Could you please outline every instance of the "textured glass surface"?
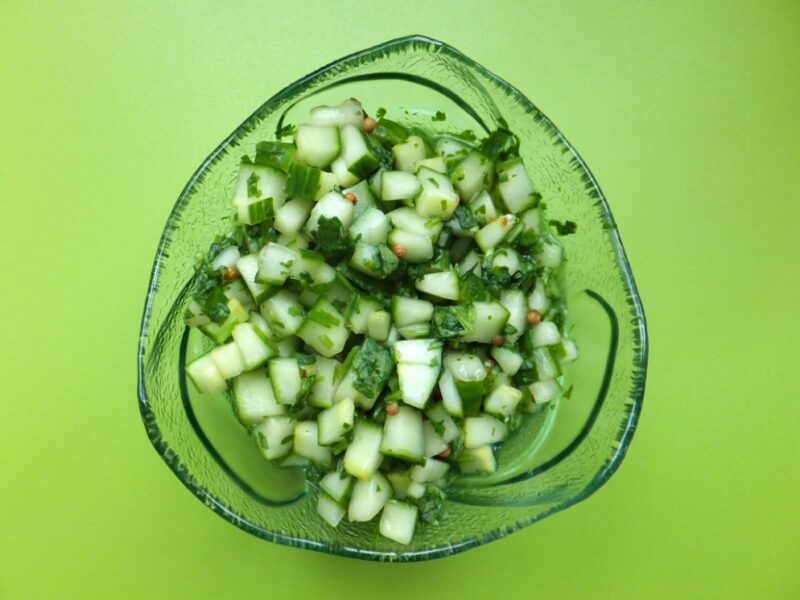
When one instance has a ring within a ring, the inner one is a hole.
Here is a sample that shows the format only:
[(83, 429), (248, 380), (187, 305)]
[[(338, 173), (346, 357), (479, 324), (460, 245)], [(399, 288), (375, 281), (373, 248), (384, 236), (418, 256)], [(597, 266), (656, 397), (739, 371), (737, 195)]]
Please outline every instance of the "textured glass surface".
[[(157, 451), (190, 491), (222, 517), (252, 534), (271, 541), (356, 557), (383, 560), (422, 560), (459, 552), (507, 534), (584, 499), (603, 484), (618, 467), (633, 436), (643, 397), (647, 356), (645, 319), (629, 267), (605, 199), (583, 161), (550, 121), (518, 91), (446, 44), (414, 35), (348, 56), (294, 83), (266, 102), (215, 150), (191, 178), (170, 215), (158, 249), (144, 311), (139, 349), (139, 403), (146, 430)], [(546, 407), (526, 421), (523, 432), (499, 451), (499, 472), (490, 477), (469, 477), (456, 481), (448, 497), (447, 516), (441, 525), (421, 527), (410, 546), (402, 546), (374, 534), (377, 525), (344, 523), (332, 530), (316, 516), (316, 489), (305, 483), (301, 472), (274, 469), (260, 458), (254, 444), (236, 422), (224, 397), (199, 396), (188, 390), (183, 371), (184, 360), (208, 348), (206, 340), (186, 330), (181, 316), (191, 290), (195, 255), (231, 224), (230, 193), (242, 154), (251, 154), (258, 140), (271, 139), (284, 123), (297, 123), (313, 105), (338, 102), (350, 96), (359, 98), (367, 108), (386, 107), (391, 118), (429, 127), (434, 111), (445, 111), (448, 120), (435, 124), (456, 131), (469, 127), (481, 135), (504, 119), (522, 140), (521, 153), (548, 210), (548, 218), (577, 222), (577, 231), (563, 239), (567, 259), (563, 275), (563, 288), (568, 300), (568, 326), (583, 356), (566, 371), (566, 386), (574, 386), (571, 397)]]

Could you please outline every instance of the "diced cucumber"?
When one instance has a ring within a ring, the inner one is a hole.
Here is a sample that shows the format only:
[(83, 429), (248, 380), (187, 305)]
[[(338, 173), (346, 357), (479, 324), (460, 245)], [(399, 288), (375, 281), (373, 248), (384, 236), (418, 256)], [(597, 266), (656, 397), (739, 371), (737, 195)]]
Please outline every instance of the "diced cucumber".
[(554, 354), (554, 346), (545, 346), (533, 350), (532, 357), (537, 378), (540, 380), (555, 379), (561, 375), (560, 365)]
[(286, 411), (285, 406), (277, 403), (271, 384), (268, 378), (266, 368), (241, 374), (233, 380), (233, 396), (235, 412), (241, 423), (247, 426), (254, 425), (267, 417), (284, 415)]
[[(452, 375), (453, 383), (457, 392), (457, 402), (449, 386), (449, 381), (445, 380), (445, 387), (441, 389), (443, 396), (444, 406), (451, 415), (458, 416), (476, 414), (480, 409), (481, 401), (483, 396), (487, 371), (480, 358), (473, 355), (457, 352), (448, 352), (444, 360), (445, 369)], [(447, 397), (444, 395), (447, 390)]]
[(314, 108), (310, 111), (310, 122), (319, 125), (333, 125), (337, 126), (352, 125), (360, 127), (363, 121), (363, 111), (361, 103), (353, 98), (348, 98), (338, 105), (334, 106), (321, 106)]
[(420, 279), (415, 282), (416, 289), (427, 294), (448, 300), (458, 301), (459, 297), (459, 277), (457, 271), (444, 271), (442, 272), (427, 273)]
[[(438, 403), (433, 405), (428, 409), (426, 414), (432, 423), (442, 430), (442, 439), (445, 443), (449, 443), (456, 439), (461, 435), (457, 425), (447, 410), (443, 403)], [(443, 371), (443, 377), (445, 373), (450, 373), (447, 371)]]
[(355, 426), (353, 440), (346, 449), (343, 461), (345, 471), (360, 480), (369, 480), (377, 470), (382, 460), (380, 450), (383, 433), (381, 427), (374, 423), (366, 421), (358, 421)]
[(318, 431), (318, 440), (320, 444), (328, 446), (336, 444), (344, 440), (349, 431), (351, 431), (355, 422), (355, 406), (353, 400), (348, 397), (324, 410), (317, 415)]
[(322, 517), (324, 521), (333, 527), (337, 527), (346, 514), (346, 509), (339, 504), (325, 492), (320, 492), (317, 505), (317, 514)]
[(493, 347), (490, 352), (492, 356), (506, 375), (513, 376), (518, 372), (524, 360), (520, 354), (506, 347)]
[(302, 387), (302, 377), (299, 365), (296, 358), (278, 358), (268, 361), (268, 370), (269, 376), (277, 402), (281, 404), (289, 405), (294, 404), (297, 400)]
[(379, 169), (369, 177), (367, 181), (370, 189), (371, 193), (379, 199), (380, 199), (381, 181), (383, 169)]
[(295, 235), (291, 236), (281, 233), (280, 233), (275, 241), (277, 243), (295, 251), (303, 249), (308, 249), (309, 245), (309, 239), (302, 235)]
[(297, 337), (292, 336), (280, 340), (275, 343), (276, 349), (277, 347), (279, 357), (284, 358), (293, 357), (297, 352), (300, 346), (301, 342)]
[(400, 406), (395, 414), (387, 414), (384, 426), (384, 431), (381, 446), (381, 453), (387, 456), (392, 456), (413, 463), (422, 463), (424, 459), (424, 444), (422, 420), (421, 413), (413, 408), (405, 406)]
[(493, 389), (484, 401), (484, 410), (489, 414), (501, 418), (506, 418), (513, 415), (523, 396), (521, 391), (513, 387), (506, 385), (499, 385)]
[(407, 470), (402, 471), (391, 471), (385, 474), (392, 485), (394, 492), (394, 497), (403, 500), (406, 496), (408, 487), (412, 482), (410, 475)]
[(504, 308), (508, 311), (509, 315), (505, 328), (505, 341), (514, 344), (521, 337), (527, 325), (527, 303), (524, 293), (520, 290), (504, 290), (501, 294), (500, 301)]
[(463, 277), (471, 272), (479, 276), (481, 275), (481, 266), (480, 262), (481, 260), (477, 253), (472, 249), (460, 262), (458, 268), (460, 277)]
[(413, 340), (397, 341), (392, 348), (392, 353), (396, 363), (416, 364), (437, 367), (441, 364), (442, 344), (441, 340), (431, 339), (419, 339)]
[(405, 326), (397, 329), (398, 334), (405, 339), (413, 339), (428, 338), (431, 333), (431, 325), (428, 323), (419, 323)]
[(260, 282), (276, 285), (282, 285), (288, 277), (294, 263), (297, 258), (297, 251), (273, 242), (269, 242), (259, 253), (258, 257), (259, 263), (259, 267), (256, 279)]
[(381, 198), (385, 201), (394, 201), (414, 198), (420, 190), (420, 182), (411, 172), (399, 171), (383, 171), (381, 178)]
[(494, 182), (494, 162), (487, 156), (477, 150), (473, 150), (463, 159), (458, 163), (453, 171), (452, 180), (456, 189), (462, 198), (469, 200), (479, 193), (490, 189)]
[(224, 392), (227, 387), (224, 376), (223, 378), (209, 353), (196, 359), (186, 366), (186, 371), (200, 393), (211, 394), (218, 394)]
[(293, 198), (285, 203), (276, 213), (274, 227), (278, 231), (288, 236), (295, 236), (300, 232), (309, 216), (313, 206), (313, 201), (303, 198)]
[(533, 240), (541, 234), (541, 215), (538, 208), (531, 208), (522, 213), (520, 220), (523, 226), (523, 233), (528, 237)]
[(308, 400), (310, 405), (321, 408), (329, 408), (333, 403), (333, 397), (335, 389), (335, 374), (336, 368), (341, 365), (337, 360), (323, 357), (317, 357), (317, 373)]
[(426, 485), (412, 480), (408, 486), (407, 491), (407, 498), (420, 499), (425, 495), (426, 489)]
[(408, 232), (402, 229), (392, 229), (388, 236), (388, 243), (390, 248), (404, 261), (414, 263), (419, 263), (428, 262), (433, 256), (433, 245), (430, 236), (423, 236)]
[(335, 175), (337, 183), (339, 187), (349, 187), (354, 185), (359, 182), (359, 178), (348, 170), (345, 157), (341, 155), (333, 161), (330, 168), (333, 174)]
[(264, 338), (271, 341), (275, 339), (275, 335), (269, 327), (264, 317), (259, 312), (252, 311), (249, 315), (249, 321)]
[(227, 269), (233, 267), (240, 256), (239, 249), (235, 245), (222, 249), (212, 261), (210, 265), (212, 270), (217, 271), (220, 269)]
[(199, 326), (201, 331), (211, 338), (218, 344), (224, 343), (230, 336), (234, 327), (239, 323), (246, 322), (249, 318), (249, 314), (246, 308), (236, 299), (229, 299), (227, 302), (229, 313), (228, 317), (221, 323), (210, 322)]
[(265, 458), (269, 460), (274, 460), (289, 455), (292, 449), (292, 445), (294, 438), (295, 419), (288, 416), (271, 416), (254, 426), (253, 433), (258, 446)]
[(346, 327), (344, 317), (328, 302), (321, 297), (308, 313), (304, 322), (297, 332), (298, 336), (319, 354), (324, 357), (329, 358), (342, 351), (350, 333)]
[(432, 422), (428, 420), (424, 420), (423, 425), (423, 435), (424, 457), (429, 458), (435, 456), (447, 450), (449, 446), (437, 432)]
[(386, 245), (372, 245), (360, 240), (356, 243), (353, 254), (349, 262), (350, 266), (358, 271), (370, 276), (380, 279), (384, 279), (394, 271), (399, 264), (399, 260)]
[(475, 319), (471, 333), (460, 338), (466, 342), (475, 342), (487, 344), (492, 343), (495, 336), (501, 336), (509, 317), (509, 312), (500, 302), (473, 302)]
[(341, 223), (344, 229), (347, 230), (353, 221), (354, 209), (354, 205), (337, 192), (329, 192), (322, 197), (314, 206), (311, 210), (309, 218), (305, 225), (304, 231), (314, 240), (318, 230), (320, 217), (324, 217), (328, 219), (338, 219)]
[(237, 346), (240, 352), (244, 362), (244, 370), (248, 371), (261, 366), (270, 358), (274, 356), (277, 352), (270, 344), (268, 344), (252, 323), (247, 322), (236, 325), (232, 332), (233, 341)]
[(533, 344), (534, 348), (537, 348), (545, 346), (551, 346), (559, 344), (561, 340), (561, 336), (556, 324), (550, 321), (544, 321), (533, 327)]
[(380, 310), (372, 313), (368, 316), (367, 323), (367, 335), (377, 341), (387, 341), (392, 324), (391, 316), (388, 312)]
[(464, 447), (472, 449), (477, 448), (484, 445), (497, 443), (504, 440), (508, 434), (508, 426), (501, 421), (487, 414), (481, 414), (477, 416), (464, 418)]
[(484, 226), (497, 218), (498, 214), (491, 197), (488, 192), (484, 191), (479, 193), (469, 201), (469, 207), (473, 215), (480, 226)]
[(531, 310), (535, 310), (544, 315), (550, 309), (550, 301), (545, 291), (543, 281), (540, 279), (536, 281), (534, 288), (528, 296), (527, 300), (528, 308)]
[(444, 158), (440, 156), (434, 157), (416, 161), (414, 165), (414, 170), (415, 174), (420, 168), (426, 168), (443, 174), (447, 174), (447, 167)]
[(327, 494), (337, 503), (345, 506), (352, 490), (353, 479), (341, 470), (335, 472), (331, 472), (324, 476), (320, 481), (320, 488)]
[(396, 327), (403, 327), (414, 324), (423, 323), (429, 323), (433, 316), (434, 309), (433, 304), (427, 301), (413, 298), (408, 298), (400, 296), (393, 296), (391, 302), (392, 320)]
[(503, 246), (498, 248), (491, 254), (492, 260), (492, 270), (499, 269), (506, 269), (509, 275), (514, 275), (520, 268), (520, 256), (511, 246)]
[(387, 538), (402, 544), (409, 544), (413, 536), (417, 519), (418, 509), (416, 505), (406, 503), (395, 500), (389, 500), (383, 509), (380, 521), (379, 528), (380, 534)]
[(354, 385), (357, 379), (357, 375), (353, 369), (349, 369), (343, 377), (336, 388), (333, 398), (334, 403), (338, 402), (345, 398), (352, 398), (359, 407), (365, 410), (371, 409), (374, 405), (378, 394), (373, 394), (367, 395), (356, 389)]
[(332, 460), (332, 454), (330, 448), (320, 445), (319, 440), (319, 427), (317, 421), (300, 421), (295, 424), (294, 432), (293, 449), (298, 455), (303, 456), (322, 466), (329, 466)]
[(231, 342), (212, 349), (209, 354), (220, 375), (225, 379), (230, 379), (242, 373), (245, 369), (245, 364), (244, 359), (239, 348), (234, 342)]
[(313, 286), (332, 282), (336, 277), (336, 270), (325, 262), (322, 256), (312, 251), (301, 249), (297, 251), (297, 255), (289, 275), (290, 278), (306, 286), (310, 285)]
[(256, 254), (241, 256), (236, 262), (236, 267), (255, 302), (260, 304), (268, 295), (271, 287), (267, 284), (259, 282), (256, 279), (259, 270), (260, 262)]
[(475, 240), (479, 247), (485, 252), (499, 245), (511, 230), (516, 226), (518, 219), (514, 214), (507, 214), (499, 217), (485, 225), (475, 236)]
[(542, 404), (550, 401), (558, 397), (561, 392), (561, 387), (557, 380), (547, 379), (535, 382), (528, 387), (533, 400), (537, 404)]
[(436, 142), (435, 146), (436, 153), (443, 158), (449, 163), (457, 162), (462, 157), (467, 155), (472, 148), (470, 145), (461, 140), (448, 137), (440, 137)]
[[(356, 197), (354, 217), (356, 220), (362, 215), (367, 208), (376, 208), (376, 202), (367, 180), (364, 180), (355, 185), (342, 190), (343, 195), (352, 194)], [(375, 173), (378, 174), (380, 170)]]
[(290, 452), (286, 457), (277, 461), (277, 463), (280, 468), (303, 469), (307, 468), (311, 461), (307, 458), (293, 452)]
[(460, 200), (449, 178), (445, 175), (424, 167), (416, 174), (421, 186), (421, 190), (415, 202), (416, 212), (423, 217), (436, 217), (442, 219), (449, 219), (457, 207)]
[(348, 170), (347, 159), (342, 155), (341, 155), (333, 161), (331, 165), (331, 170), (336, 177), (338, 186), (341, 187), (349, 187), (354, 185), (359, 182), (359, 178)]
[(348, 520), (353, 521), (369, 521), (381, 511), (392, 495), (393, 489), (386, 477), (379, 473), (375, 473), (370, 478), (356, 481), (354, 485), (348, 508)]
[(261, 307), (261, 312), (267, 321), (270, 328), (277, 337), (281, 338), (293, 335), (299, 330), (305, 318), (305, 311), (300, 303), (296, 294), (285, 290), (281, 290), (266, 301)]
[(412, 480), (422, 483), (434, 482), (444, 478), (450, 468), (447, 462), (442, 461), (431, 458), (426, 458), (424, 464), (415, 466), (411, 469), (411, 476)]
[(294, 138), (296, 149), (296, 158), (311, 166), (321, 169), (326, 169), (339, 154), (341, 149), (338, 126), (301, 124), (296, 127)]
[(420, 364), (399, 363), (397, 366), (397, 372), (399, 380), (399, 384), (403, 402), (418, 409), (424, 409), (437, 382), (440, 370), (440, 366), (431, 366)]
[(535, 205), (538, 198), (534, 191), (532, 183), (528, 175), (521, 158), (517, 158), (510, 161), (499, 164), (497, 168), (498, 176), (497, 188), (501, 198), (510, 212), (519, 213)]
[(574, 341), (570, 339), (562, 338), (558, 352), (561, 364), (571, 362), (577, 359), (579, 355), (579, 351)]
[(356, 240), (362, 240), (367, 243), (374, 245), (386, 244), (389, 231), (389, 219), (381, 210), (373, 207), (368, 207), (364, 211), (353, 223), (350, 227), (349, 232), (350, 236)]
[(357, 334), (364, 334), (367, 330), (368, 320), (370, 315), (374, 312), (382, 309), (382, 304), (374, 298), (363, 294), (355, 294), (346, 314), (349, 329)]
[(425, 142), (418, 136), (411, 134), (404, 143), (394, 145), (392, 148), (392, 153), (394, 160), (394, 165), (397, 170), (410, 173), (414, 173), (415, 169), (415, 164), (419, 161), (424, 160), (427, 156)]
[(326, 193), (330, 192), (338, 182), (336, 175), (313, 167), (304, 165), (298, 162), (293, 162), (290, 167), (286, 187), (286, 192), (287, 196), (297, 199), (315, 200), (320, 198)]
[(541, 251), (536, 257), (543, 266), (549, 269), (556, 269), (561, 265), (563, 258), (563, 248), (558, 242), (547, 242), (542, 245)]
[(464, 451), (459, 458), (459, 468), (462, 473), (486, 473), (488, 474), (496, 472), (496, 460), (491, 445), (486, 445)]
[(224, 285), (222, 291), (225, 297), (229, 299), (235, 299), (248, 311), (255, 309), (256, 306), (251, 295), (240, 277), (229, 282)]
[(240, 168), (239, 178), (235, 187), (232, 204), (237, 210), (239, 221), (245, 224), (255, 224), (271, 218), (284, 202), (286, 196), (285, 192), (286, 176), (279, 170), (263, 166), (244, 164)]
[(436, 241), (442, 229), (443, 225), (441, 219), (432, 217), (428, 218), (420, 216), (413, 208), (406, 207), (401, 207), (386, 214), (393, 227), (407, 231), (418, 235), (430, 237), (432, 241)]
[(342, 147), (342, 151), (341, 155), (344, 159), (347, 166), (347, 170), (355, 175), (358, 179), (362, 179), (366, 177), (376, 170), (379, 166), (377, 159), (369, 149), (359, 128), (354, 125), (343, 125), (340, 132)]

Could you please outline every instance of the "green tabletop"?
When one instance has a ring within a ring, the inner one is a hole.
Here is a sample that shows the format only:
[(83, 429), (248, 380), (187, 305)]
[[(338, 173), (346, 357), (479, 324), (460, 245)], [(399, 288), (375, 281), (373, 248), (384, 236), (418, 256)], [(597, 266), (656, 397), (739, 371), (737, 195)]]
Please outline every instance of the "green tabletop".
[[(798, 354), (800, 275), (800, 5), (795, 0), (750, 2), (410, 2), (226, 2), (5, 2), (0, 21), (0, 255), (2, 259), (0, 370), (0, 598), (226, 597), (477, 598), (800, 598), (800, 414)], [(292, 549), (258, 540), (220, 519), (189, 494), (153, 451), (142, 427), (136, 402), (136, 341), (151, 264), (164, 221), (183, 185), (208, 152), (268, 96), (307, 72), (344, 54), (408, 33), (423, 33), (448, 42), (519, 87), (561, 128), (592, 169), (611, 204), (650, 320), (651, 356), (642, 419), (627, 457), (612, 480), (587, 501), (514, 535), (450, 558), (420, 564), (382, 565)]]

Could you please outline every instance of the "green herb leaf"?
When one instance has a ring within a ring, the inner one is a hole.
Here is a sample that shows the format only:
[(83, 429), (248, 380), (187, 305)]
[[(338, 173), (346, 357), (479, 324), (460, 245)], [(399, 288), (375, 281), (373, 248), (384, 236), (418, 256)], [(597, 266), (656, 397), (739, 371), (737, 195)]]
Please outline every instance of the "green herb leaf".
[(338, 217), (332, 217), (320, 216), (318, 223), (318, 228), (316, 234), (316, 241), (318, 245), (318, 251), (329, 259), (335, 261), (352, 252), (353, 244), (346, 232), (341, 221)]
[(371, 398), (377, 395), (387, 383), (394, 367), (394, 363), (389, 350), (368, 337), (359, 351), (355, 356), (351, 365), (354, 375), (353, 387), (366, 396)]
[(549, 224), (555, 227), (556, 231), (560, 236), (564, 236), (569, 235), (575, 233), (577, 228), (577, 224), (573, 221), (569, 220), (562, 222), (555, 220), (549, 220)]

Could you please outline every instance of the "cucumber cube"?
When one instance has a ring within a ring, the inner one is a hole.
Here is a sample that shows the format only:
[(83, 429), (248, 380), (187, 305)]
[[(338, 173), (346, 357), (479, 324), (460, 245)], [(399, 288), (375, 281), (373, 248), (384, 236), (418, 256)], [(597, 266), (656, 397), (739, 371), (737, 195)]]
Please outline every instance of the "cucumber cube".
[(385, 537), (401, 544), (409, 544), (413, 536), (417, 520), (418, 509), (415, 505), (395, 500), (389, 500), (383, 510), (380, 521), (379, 528), (380, 534)]

